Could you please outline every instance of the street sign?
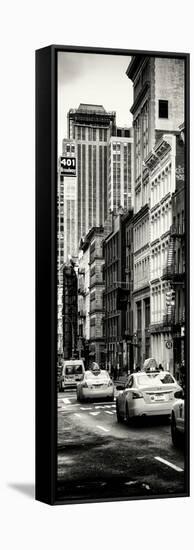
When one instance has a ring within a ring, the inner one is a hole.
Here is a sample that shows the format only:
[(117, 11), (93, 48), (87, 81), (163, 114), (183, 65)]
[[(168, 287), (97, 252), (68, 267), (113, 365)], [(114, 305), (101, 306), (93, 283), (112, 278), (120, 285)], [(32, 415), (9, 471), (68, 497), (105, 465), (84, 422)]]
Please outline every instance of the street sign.
[(76, 174), (76, 158), (74, 157), (66, 157), (62, 156), (64, 157), (60, 157), (60, 175), (63, 176), (67, 175), (71, 175), (75, 176)]
[(172, 341), (171, 340), (167, 340), (166, 343), (166, 347), (167, 349), (171, 349), (172, 347)]

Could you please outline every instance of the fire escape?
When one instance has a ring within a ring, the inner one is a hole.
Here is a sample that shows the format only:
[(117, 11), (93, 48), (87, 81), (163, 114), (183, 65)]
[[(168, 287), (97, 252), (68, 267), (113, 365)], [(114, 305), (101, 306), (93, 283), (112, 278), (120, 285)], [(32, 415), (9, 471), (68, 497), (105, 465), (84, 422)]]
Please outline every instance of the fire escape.
[(176, 226), (172, 225), (170, 229), (170, 241), (168, 249), (167, 264), (163, 270), (163, 277), (161, 278), (170, 281), (169, 298), (171, 294), (171, 299), (169, 299), (169, 306), (167, 301), (167, 312), (163, 320), (163, 324), (172, 327), (173, 336), (177, 333), (178, 327), (184, 325), (185, 319), (185, 312), (184, 308), (180, 309), (178, 306), (178, 293), (180, 288), (184, 288), (185, 282), (185, 267), (184, 263), (180, 266), (180, 252), (183, 246), (183, 240), (185, 236), (184, 232), (184, 228), (180, 225)]

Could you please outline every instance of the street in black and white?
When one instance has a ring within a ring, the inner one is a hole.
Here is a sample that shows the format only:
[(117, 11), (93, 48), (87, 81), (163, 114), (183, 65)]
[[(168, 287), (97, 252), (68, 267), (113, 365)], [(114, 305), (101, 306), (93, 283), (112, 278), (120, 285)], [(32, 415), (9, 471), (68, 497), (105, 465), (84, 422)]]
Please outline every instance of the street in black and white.
[(155, 419), (133, 422), (130, 427), (126, 423), (118, 424), (116, 417), (116, 402), (111, 403), (98, 401), (81, 404), (77, 402), (76, 392), (68, 392), (58, 394), (58, 494), (60, 499), (66, 498), (70, 500), (82, 496), (88, 498), (125, 497), (181, 494), (184, 490), (184, 455), (182, 446), (176, 448), (172, 445), (169, 420)]
[(58, 437), (58, 496), (61, 500), (176, 495), (184, 495), (188, 471), (184, 447), (186, 399), (188, 392), (185, 325), (187, 314), (185, 301), (187, 250), (185, 243), (185, 189), (186, 185), (185, 156), (185, 66), (182, 57), (158, 57), (138, 54), (131, 56), (91, 55), (61, 52), (58, 55), (58, 169), (57, 192), (57, 363)]

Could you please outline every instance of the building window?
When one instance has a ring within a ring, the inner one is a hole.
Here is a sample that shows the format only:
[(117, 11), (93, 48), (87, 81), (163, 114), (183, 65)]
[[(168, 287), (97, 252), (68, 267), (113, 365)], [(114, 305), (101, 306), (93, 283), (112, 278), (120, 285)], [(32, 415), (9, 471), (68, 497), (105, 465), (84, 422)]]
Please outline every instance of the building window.
[(150, 323), (150, 299), (148, 298), (149, 299), (145, 299), (145, 328), (147, 329), (149, 327)]
[(166, 100), (159, 100), (159, 118), (168, 118), (168, 101)]
[(142, 321), (141, 314), (142, 313), (141, 306), (141, 301), (137, 302), (137, 330), (141, 330), (141, 325)]

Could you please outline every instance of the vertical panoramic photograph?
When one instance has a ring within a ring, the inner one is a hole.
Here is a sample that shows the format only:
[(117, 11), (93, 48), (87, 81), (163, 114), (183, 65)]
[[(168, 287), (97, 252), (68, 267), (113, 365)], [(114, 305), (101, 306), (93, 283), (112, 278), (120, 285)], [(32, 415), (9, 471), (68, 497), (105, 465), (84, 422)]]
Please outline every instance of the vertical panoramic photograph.
[(188, 460), (185, 442), (185, 417), (188, 377), (185, 322), (188, 305), (186, 301), (186, 248), (185, 226), (186, 212), (185, 189), (185, 126), (188, 122), (185, 115), (186, 78), (184, 56), (169, 56), (140, 53), (136, 55), (67, 51), (57, 51), (57, 62), (57, 316), (57, 499), (62, 501), (146, 498), (188, 495)]

